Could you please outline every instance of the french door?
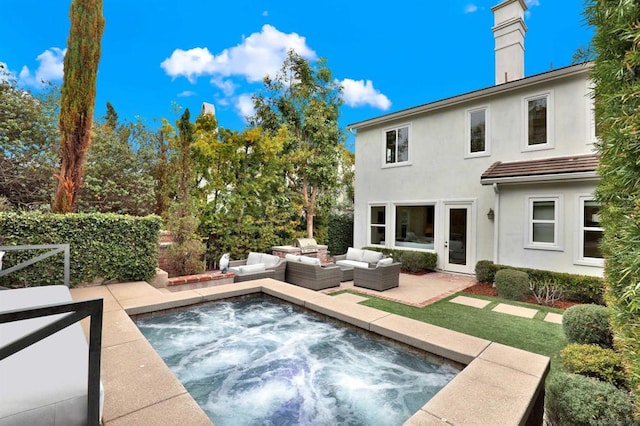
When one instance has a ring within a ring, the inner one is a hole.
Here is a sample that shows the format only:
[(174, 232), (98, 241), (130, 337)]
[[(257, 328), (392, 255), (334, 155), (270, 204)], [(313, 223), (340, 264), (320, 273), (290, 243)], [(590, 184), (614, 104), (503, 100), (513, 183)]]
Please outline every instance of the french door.
[(474, 251), (471, 250), (473, 242), (472, 215), (472, 203), (452, 203), (450, 204), (445, 204), (445, 215), (444, 254), (444, 260), (443, 269), (448, 271), (464, 273), (472, 273), (474, 268), (474, 260), (472, 258)]

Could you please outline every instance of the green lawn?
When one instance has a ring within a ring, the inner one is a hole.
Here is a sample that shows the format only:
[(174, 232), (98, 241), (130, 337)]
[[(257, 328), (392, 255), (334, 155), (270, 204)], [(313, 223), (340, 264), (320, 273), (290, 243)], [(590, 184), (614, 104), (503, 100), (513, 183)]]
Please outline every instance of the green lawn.
[[(567, 342), (561, 325), (543, 321), (545, 314), (551, 312), (562, 314), (562, 310), (547, 307), (516, 302), (499, 298), (457, 293), (431, 305), (422, 308), (418, 308), (378, 298), (372, 297), (361, 304), (392, 313), (503, 344), (536, 353), (548, 356), (552, 359), (552, 367), (554, 370), (559, 360), (559, 353)], [(538, 313), (533, 319), (523, 318), (491, 311), (499, 303), (504, 303), (537, 309)], [(452, 303), (448, 301), (460, 294), (470, 297), (474, 297), (491, 301), (489, 305), (482, 309)]]

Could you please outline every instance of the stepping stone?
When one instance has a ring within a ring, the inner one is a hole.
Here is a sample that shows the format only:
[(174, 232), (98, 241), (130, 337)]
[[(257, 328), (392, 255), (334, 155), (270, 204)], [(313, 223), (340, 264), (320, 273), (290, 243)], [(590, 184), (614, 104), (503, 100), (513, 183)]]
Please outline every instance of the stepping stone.
[(539, 310), (527, 308), (501, 303), (493, 309), (493, 311), (512, 315), (527, 318), (533, 318)]
[(547, 314), (543, 320), (551, 323), (562, 324), (563, 317), (561, 314), (553, 313), (547, 313)]
[(450, 302), (482, 309), (490, 303), (490, 301), (485, 300), (471, 297), (463, 296), (458, 296), (450, 300)]
[(368, 298), (353, 294), (349, 293), (344, 293), (335, 296), (333, 297), (339, 298), (344, 301), (355, 303), (359, 303), (363, 301), (368, 300)]

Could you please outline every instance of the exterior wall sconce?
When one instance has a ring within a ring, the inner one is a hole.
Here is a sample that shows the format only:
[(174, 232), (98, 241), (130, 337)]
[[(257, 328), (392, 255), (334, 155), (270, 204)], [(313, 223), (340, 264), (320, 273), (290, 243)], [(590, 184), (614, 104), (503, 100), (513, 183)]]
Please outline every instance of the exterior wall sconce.
[(491, 221), (494, 221), (495, 217), (494, 209), (490, 208), (487, 214), (487, 218)]

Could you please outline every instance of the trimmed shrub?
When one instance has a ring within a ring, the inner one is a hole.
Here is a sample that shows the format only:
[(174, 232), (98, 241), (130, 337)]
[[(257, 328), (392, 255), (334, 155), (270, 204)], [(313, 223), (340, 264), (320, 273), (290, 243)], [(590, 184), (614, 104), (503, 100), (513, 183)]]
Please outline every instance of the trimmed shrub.
[(606, 307), (594, 304), (584, 304), (573, 306), (566, 310), (563, 317), (563, 328), (569, 342), (588, 344), (596, 344), (606, 348), (612, 348), (612, 334), (609, 319), (609, 313)]
[(489, 283), (493, 283), (495, 278), (495, 274), (496, 270), (492, 261), (486, 260), (481, 260), (476, 263), (475, 271), (476, 277), (477, 282)]
[(402, 263), (402, 269), (411, 272), (418, 272), (423, 271), (428, 269), (426, 260), (425, 256), (421, 253), (413, 251), (408, 251), (403, 253), (400, 259)]
[(588, 377), (592, 377), (609, 383), (617, 387), (623, 387), (625, 384), (625, 378), (621, 355), (611, 349), (605, 348), (592, 344), (584, 344), (570, 343), (561, 351), (561, 359), (565, 369), (572, 373), (580, 374)]
[[(0, 245), (70, 244), (70, 285), (74, 286), (80, 283), (92, 282), (96, 279), (126, 281), (148, 280), (154, 276), (158, 262), (158, 238), (161, 220), (158, 216), (135, 217), (124, 215), (92, 213), (85, 214), (0, 213)], [(49, 258), (2, 278), (0, 284), (9, 287), (56, 285), (63, 284), (64, 260), (63, 254), (57, 254)], [(3, 270), (33, 258), (47, 251), (35, 250), (33, 251), (12, 251), (3, 257)]]
[[(604, 305), (604, 282), (602, 278), (598, 277), (580, 275), (526, 268), (522, 268), (503, 265), (497, 265), (490, 261), (486, 260), (481, 260), (476, 265), (476, 276), (478, 281), (491, 283), (495, 283), (495, 273), (502, 269), (514, 269), (526, 272), (531, 280), (537, 282), (553, 281), (563, 293), (563, 299), (585, 303), (593, 303)], [(483, 280), (478, 277), (478, 271), (481, 272)]]
[(607, 308), (603, 306), (592, 304), (574, 305), (567, 309), (563, 316), (563, 329), (569, 343), (596, 344), (608, 348), (612, 348), (612, 335)]
[(503, 269), (496, 272), (495, 279), (495, 286), (499, 297), (511, 300), (522, 301), (526, 299), (530, 292), (528, 275), (524, 272), (510, 269)]
[(632, 398), (625, 392), (608, 383), (603, 382), (596, 379), (574, 374), (558, 372), (546, 380), (545, 410), (547, 418), (547, 424), (555, 426), (594, 425), (633, 425), (638, 424), (634, 421)]
[(329, 252), (334, 255), (338, 255), (346, 253), (349, 247), (353, 247), (353, 214), (342, 214), (340, 215), (334, 215), (330, 216), (328, 226), (328, 235), (327, 244)]

